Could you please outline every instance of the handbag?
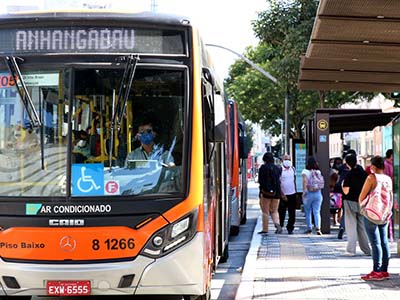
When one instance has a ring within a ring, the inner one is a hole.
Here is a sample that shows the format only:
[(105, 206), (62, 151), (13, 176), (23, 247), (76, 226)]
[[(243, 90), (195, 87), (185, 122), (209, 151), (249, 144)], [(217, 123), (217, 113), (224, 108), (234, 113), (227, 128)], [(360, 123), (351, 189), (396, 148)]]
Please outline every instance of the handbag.
[(330, 208), (333, 209), (340, 209), (342, 206), (342, 194), (340, 193), (332, 193), (334, 192), (330, 193)]

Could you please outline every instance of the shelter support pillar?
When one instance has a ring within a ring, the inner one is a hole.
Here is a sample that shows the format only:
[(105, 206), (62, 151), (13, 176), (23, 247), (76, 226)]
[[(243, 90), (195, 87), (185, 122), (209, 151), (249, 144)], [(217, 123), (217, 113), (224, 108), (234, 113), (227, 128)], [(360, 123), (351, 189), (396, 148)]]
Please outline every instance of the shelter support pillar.
[(330, 209), (329, 182), (330, 169), (329, 162), (329, 113), (320, 113), (316, 112), (315, 119), (316, 146), (316, 150), (315, 155), (320, 167), (321, 172), (324, 177), (325, 181), (325, 185), (323, 191), (322, 189), (323, 200), (321, 208), (321, 229), (322, 233), (326, 234), (330, 233), (330, 216), (331, 218)]

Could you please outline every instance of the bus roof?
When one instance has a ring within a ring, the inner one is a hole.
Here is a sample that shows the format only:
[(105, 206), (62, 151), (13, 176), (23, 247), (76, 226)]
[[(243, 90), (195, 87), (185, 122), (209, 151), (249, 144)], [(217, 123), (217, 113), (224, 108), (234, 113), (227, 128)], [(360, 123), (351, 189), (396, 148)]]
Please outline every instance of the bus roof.
[(104, 11), (51, 11), (39, 11), (37, 12), (33, 12), (9, 14), (0, 15), (0, 25), (3, 25), (17, 23), (28, 23), (70, 21), (88, 21), (86, 22), (95, 21), (108, 21), (112, 22), (117, 20), (118, 22), (123, 21), (146, 23), (152, 24), (156, 23), (162, 25), (190, 25), (191, 23), (189, 19), (183, 16), (148, 12), (127, 13)]

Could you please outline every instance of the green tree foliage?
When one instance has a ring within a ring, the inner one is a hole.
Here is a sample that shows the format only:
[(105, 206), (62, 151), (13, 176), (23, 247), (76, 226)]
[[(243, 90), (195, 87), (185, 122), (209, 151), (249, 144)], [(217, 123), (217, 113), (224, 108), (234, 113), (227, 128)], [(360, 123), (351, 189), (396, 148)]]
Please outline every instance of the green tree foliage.
[(252, 122), (261, 124), (263, 129), (267, 129), (276, 134), (280, 133), (280, 124), (277, 120), (284, 119), (284, 100), (287, 92), (290, 106), (289, 113), (291, 133), (291, 137), (302, 138), (304, 125), (308, 119), (312, 117), (316, 108), (336, 108), (345, 103), (358, 101), (372, 98), (372, 94), (351, 93), (343, 92), (329, 92), (319, 93), (315, 91), (300, 91), (297, 86), (299, 76), (300, 62), (301, 55), (305, 54), (310, 37), (319, 1), (311, 0), (267, 0), (268, 8), (259, 14), (257, 20), (253, 21), (253, 30), (260, 41), (257, 47), (248, 47), (244, 55), (278, 79), (277, 85), (257, 71), (253, 69), (243, 61), (238, 60), (231, 66), (229, 76), (226, 80), (227, 91), (230, 97), (236, 100), (244, 117)]

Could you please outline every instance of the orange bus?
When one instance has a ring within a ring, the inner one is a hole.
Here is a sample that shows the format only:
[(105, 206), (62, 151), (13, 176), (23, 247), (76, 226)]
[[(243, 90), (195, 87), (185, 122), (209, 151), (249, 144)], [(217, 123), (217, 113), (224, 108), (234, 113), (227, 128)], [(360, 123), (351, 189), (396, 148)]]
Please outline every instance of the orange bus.
[(227, 106), (228, 134), (227, 142), (229, 146), (229, 165), (231, 177), (231, 198), (230, 196), (231, 201), (230, 234), (234, 236), (238, 235), (240, 230), (240, 225), (246, 223), (247, 195), (247, 157), (248, 155), (247, 146), (246, 125), (241, 115), (236, 102), (234, 100), (230, 99)]
[(219, 260), (227, 260), (228, 252), (230, 195), (230, 173), (226, 163), (228, 152), (226, 141), (226, 98), (221, 84), (214, 75), (210, 59), (196, 28), (183, 18), (147, 13), (136, 14), (52, 12), (48, 13), (5, 15), (0, 18), (0, 159), (0, 295), (13, 296), (47, 295), (54, 296), (109, 295), (183, 295), (185, 299), (209, 299), (211, 276)]

